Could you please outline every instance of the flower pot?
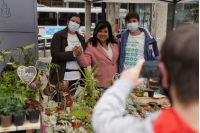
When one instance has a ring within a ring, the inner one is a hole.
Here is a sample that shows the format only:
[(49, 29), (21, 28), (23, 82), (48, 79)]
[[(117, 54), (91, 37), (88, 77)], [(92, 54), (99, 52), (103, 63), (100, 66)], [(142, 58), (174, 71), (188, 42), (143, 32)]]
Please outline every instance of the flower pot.
[(148, 97), (152, 97), (153, 99), (154, 95), (154, 91), (148, 91)]
[(144, 92), (140, 92), (139, 91), (135, 92), (135, 95), (138, 97), (143, 97), (144, 96)]
[(12, 115), (6, 116), (2, 116), (1, 114), (0, 118), (1, 116), (1, 127), (7, 127), (11, 126), (12, 122)]
[(29, 120), (29, 115), (26, 114), (26, 120)]
[[(73, 101), (72, 99), (71, 101), (71, 97), (75, 96), (73, 95), (67, 95), (66, 98), (67, 103), (66, 104), (67, 107), (72, 107)], [(62, 97), (63, 99), (64, 101), (64, 97)]]
[(35, 111), (37, 112), (29, 112), (29, 117), (30, 123), (37, 123), (39, 119), (39, 117), (40, 111)]
[(24, 124), (25, 114), (26, 113), (22, 114), (17, 115), (19, 114), (15, 114), (14, 113), (13, 118), (14, 122), (13, 120), (15, 126), (20, 126)]
[[(64, 108), (58, 107), (57, 108), (57, 112), (60, 112), (64, 110)], [(65, 111), (67, 111), (67, 108), (65, 108)]]
[(73, 130), (74, 130), (78, 128), (82, 125), (82, 121), (78, 120), (73, 120), (72, 123)]
[(149, 102), (149, 104), (153, 109), (153, 107), (159, 105), (155, 102)]
[(45, 115), (50, 116), (52, 115), (50, 110), (49, 109), (45, 109)]
[(144, 108), (144, 110), (147, 110), (145, 111), (150, 112), (150, 109)]
[(142, 110), (137, 110), (137, 112), (140, 116), (141, 111)]

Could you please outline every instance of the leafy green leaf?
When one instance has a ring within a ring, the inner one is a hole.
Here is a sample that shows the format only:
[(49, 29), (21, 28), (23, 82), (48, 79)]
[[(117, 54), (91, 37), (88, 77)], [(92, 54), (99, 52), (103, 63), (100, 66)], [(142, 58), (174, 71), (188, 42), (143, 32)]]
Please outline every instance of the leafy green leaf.
[(34, 43), (30, 45), (28, 45), (23, 47), (25, 51), (26, 50), (31, 49), (35, 46), (35, 43)]
[(1, 43), (2, 42), (4, 38), (3, 37), (0, 41), (0, 45)]
[(0, 56), (0, 61), (2, 61), (3, 63), (4, 60), (3, 56)]
[(24, 48), (22, 47), (17, 47), (17, 49), (21, 49), (23, 52)]
[(12, 62), (13, 64), (14, 60), (13, 55), (12, 57), (11, 55), (10, 62)]

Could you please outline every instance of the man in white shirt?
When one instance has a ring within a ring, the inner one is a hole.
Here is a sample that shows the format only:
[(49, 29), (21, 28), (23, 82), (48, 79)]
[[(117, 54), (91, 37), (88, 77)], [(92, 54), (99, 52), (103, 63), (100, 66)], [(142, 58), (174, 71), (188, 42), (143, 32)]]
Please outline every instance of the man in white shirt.
[(120, 35), (116, 37), (120, 38), (121, 36), (120, 50), (120, 54), (119, 73), (120, 73), (123, 71), (135, 66), (140, 59), (145, 59), (145, 61), (156, 60), (158, 60), (159, 54), (157, 44), (154, 38), (152, 37), (147, 29), (141, 28), (139, 27), (140, 23), (140, 19), (138, 14), (133, 12), (131, 12), (127, 14), (125, 18), (125, 23), (128, 29), (123, 33)]

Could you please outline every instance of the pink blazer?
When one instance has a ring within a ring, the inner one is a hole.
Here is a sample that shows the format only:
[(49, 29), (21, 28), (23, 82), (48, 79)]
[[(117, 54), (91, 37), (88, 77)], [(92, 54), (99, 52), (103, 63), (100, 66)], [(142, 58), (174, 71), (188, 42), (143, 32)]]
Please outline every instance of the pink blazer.
[(107, 65), (106, 67), (105, 64), (100, 62), (95, 68), (101, 68), (97, 71), (99, 71), (99, 73), (95, 75), (95, 79), (96, 77), (100, 82), (97, 83), (97, 87), (106, 87), (111, 85), (110, 83), (108, 84), (102, 84), (102, 82), (106, 82), (110, 80), (112, 80), (113, 76), (117, 73), (118, 73), (119, 61), (120, 43), (118, 39), (116, 37), (117, 41), (117, 44), (114, 44), (110, 43), (112, 51), (113, 51), (113, 55), (112, 60), (110, 59), (108, 55), (103, 48), (99, 42), (97, 43), (97, 47), (93, 47), (91, 43), (88, 43), (88, 45), (84, 53), (83, 53), (79, 56), (77, 56), (77, 59), (79, 63), (82, 67), (86, 67), (90, 65), (92, 67), (97, 63), (100, 61), (104, 61)]

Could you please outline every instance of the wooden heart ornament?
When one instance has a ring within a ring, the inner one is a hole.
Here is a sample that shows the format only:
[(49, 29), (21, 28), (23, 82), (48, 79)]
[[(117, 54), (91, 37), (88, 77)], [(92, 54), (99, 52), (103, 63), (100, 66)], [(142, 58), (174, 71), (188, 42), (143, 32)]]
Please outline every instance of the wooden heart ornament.
[(30, 84), (34, 79), (37, 73), (37, 71), (35, 67), (31, 66), (28, 67), (24, 66), (19, 66), (17, 70), (18, 75), (23, 82)]

